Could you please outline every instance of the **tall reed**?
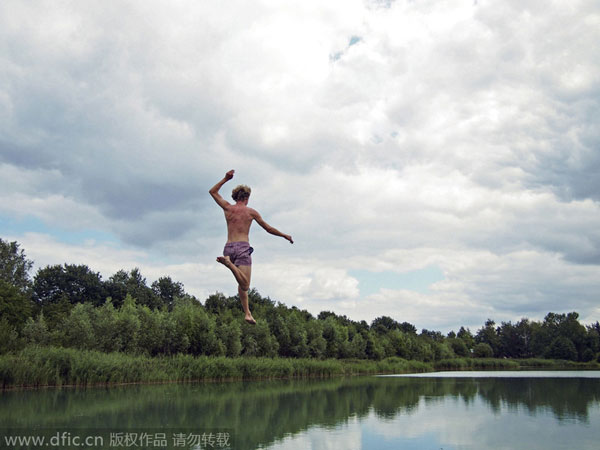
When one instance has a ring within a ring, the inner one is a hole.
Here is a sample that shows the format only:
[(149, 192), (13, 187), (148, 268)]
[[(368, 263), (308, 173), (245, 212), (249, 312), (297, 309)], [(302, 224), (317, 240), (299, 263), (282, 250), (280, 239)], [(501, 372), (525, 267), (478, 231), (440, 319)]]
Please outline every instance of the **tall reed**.
[(75, 385), (85, 386), (99, 384), (163, 382), (172, 381), (180, 382), (206, 380), (258, 379), (302, 377), (329, 377), (347, 375), (418, 371), (431, 370), (431, 367), (415, 361), (407, 361), (400, 358), (390, 358), (380, 361), (354, 360), (349, 361), (288, 358), (244, 357), (231, 358), (227, 357), (198, 356), (196, 357), (186, 354), (156, 357), (133, 355), (118, 352), (108, 353), (90, 350), (81, 350), (70, 348), (30, 346), (15, 354), (5, 354), (0, 357), (0, 385), (4, 388), (15, 386), (52, 386)]

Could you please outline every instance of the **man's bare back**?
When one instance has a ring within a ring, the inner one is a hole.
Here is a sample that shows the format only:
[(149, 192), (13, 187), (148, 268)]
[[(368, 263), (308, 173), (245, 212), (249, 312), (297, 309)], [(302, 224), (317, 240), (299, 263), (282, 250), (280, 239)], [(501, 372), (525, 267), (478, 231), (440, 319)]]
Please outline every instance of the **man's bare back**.
[(230, 205), (226, 208), (224, 210), (227, 226), (228, 238), (227, 242), (249, 242), (249, 233), (252, 222), (254, 219), (254, 215), (255, 211), (242, 203), (237, 203), (234, 205)]

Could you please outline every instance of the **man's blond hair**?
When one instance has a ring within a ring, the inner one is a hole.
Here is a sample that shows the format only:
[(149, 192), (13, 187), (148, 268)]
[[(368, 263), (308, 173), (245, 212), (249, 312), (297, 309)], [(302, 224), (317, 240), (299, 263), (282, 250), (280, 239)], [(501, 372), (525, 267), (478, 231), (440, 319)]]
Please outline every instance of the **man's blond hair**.
[(251, 188), (245, 185), (238, 185), (238, 186), (234, 188), (232, 192), (232, 196), (233, 200), (238, 201), (242, 201), (250, 197), (251, 192)]

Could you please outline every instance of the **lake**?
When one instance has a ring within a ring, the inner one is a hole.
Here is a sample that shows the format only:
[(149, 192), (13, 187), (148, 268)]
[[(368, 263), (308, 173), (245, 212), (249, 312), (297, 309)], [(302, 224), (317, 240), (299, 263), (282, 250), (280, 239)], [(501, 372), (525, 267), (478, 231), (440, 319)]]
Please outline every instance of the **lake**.
[(191, 384), (132, 385), (104, 388), (69, 388), (7, 391), (0, 393), (0, 448), (65, 448), (116, 449), (120, 448), (221, 449), (410, 449), (600, 449), (600, 371), (547, 372), (447, 372), (432, 374), (344, 378), (320, 380), (257, 381)]

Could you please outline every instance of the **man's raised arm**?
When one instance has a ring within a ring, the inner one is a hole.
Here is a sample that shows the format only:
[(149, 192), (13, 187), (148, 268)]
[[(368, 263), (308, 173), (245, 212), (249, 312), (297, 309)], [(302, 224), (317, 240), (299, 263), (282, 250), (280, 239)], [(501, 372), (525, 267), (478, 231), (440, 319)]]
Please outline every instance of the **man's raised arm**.
[(212, 187), (209, 191), (210, 194), (217, 203), (224, 209), (230, 205), (219, 193), (220, 188), (228, 181), (232, 179), (234, 174), (234, 170), (231, 170), (226, 173), (224, 178)]

